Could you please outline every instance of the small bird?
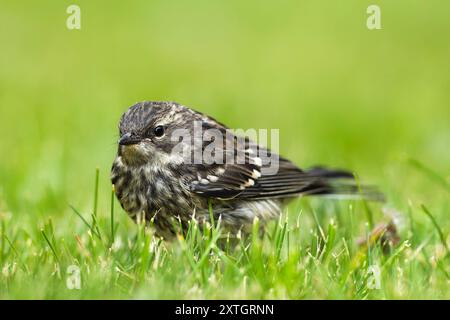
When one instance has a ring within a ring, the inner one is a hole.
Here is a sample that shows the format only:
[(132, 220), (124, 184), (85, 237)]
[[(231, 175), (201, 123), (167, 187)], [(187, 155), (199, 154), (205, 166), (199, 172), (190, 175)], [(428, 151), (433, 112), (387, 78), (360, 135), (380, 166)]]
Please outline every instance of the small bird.
[[(279, 216), (285, 204), (295, 197), (306, 195), (360, 195), (364, 197), (376, 195), (374, 191), (367, 187), (362, 188), (355, 183), (353, 173), (343, 170), (333, 170), (320, 167), (302, 170), (288, 160), (259, 145), (248, 137), (239, 137), (223, 124), (206, 115), (174, 102), (143, 101), (132, 106), (121, 116), (119, 127), (118, 151), (112, 167), (111, 178), (117, 197), (123, 209), (136, 221), (143, 219), (154, 226), (156, 235), (168, 240), (176, 235), (180, 226), (186, 231), (190, 219), (194, 218), (201, 224), (210, 222), (211, 216), (216, 222), (220, 219), (221, 226), (228, 232), (235, 234), (239, 232), (248, 233), (251, 229), (254, 219), (258, 218), (262, 225)], [(200, 128), (204, 134), (197, 134), (196, 129)], [(274, 170), (273, 159), (277, 162)]]

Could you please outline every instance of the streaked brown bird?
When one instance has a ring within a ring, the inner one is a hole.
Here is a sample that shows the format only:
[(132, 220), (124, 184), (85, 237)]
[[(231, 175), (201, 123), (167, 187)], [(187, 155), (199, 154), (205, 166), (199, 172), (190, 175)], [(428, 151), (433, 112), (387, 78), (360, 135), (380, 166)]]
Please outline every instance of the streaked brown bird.
[[(152, 221), (157, 235), (170, 240), (175, 234), (179, 225), (185, 230), (189, 220), (194, 217), (200, 224), (210, 220), (210, 207), (215, 221), (220, 220), (223, 227), (231, 233), (248, 232), (255, 218), (258, 217), (262, 224), (279, 216), (284, 205), (290, 200), (298, 196), (309, 195), (357, 195), (361, 197), (379, 198), (379, 193), (369, 187), (357, 187), (353, 174), (343, 170), (334, 170), (318, 167), (307, 170), (300, 169), (290, 161), (257, 144), (247, 137), (238, 137), (229, 128), (210, 117), (174, 102), (164, 102), (144, 101), (132, 106), (122, 115), (119, 126), (120, 138), (118, 142), (118, 152), (112, 166), (111, 179), (116, 191), (116, 195), (123, 209), (136, 221), (140, 216), (147, 221)], [(200, 136), (196, 129), (202, 129)]]

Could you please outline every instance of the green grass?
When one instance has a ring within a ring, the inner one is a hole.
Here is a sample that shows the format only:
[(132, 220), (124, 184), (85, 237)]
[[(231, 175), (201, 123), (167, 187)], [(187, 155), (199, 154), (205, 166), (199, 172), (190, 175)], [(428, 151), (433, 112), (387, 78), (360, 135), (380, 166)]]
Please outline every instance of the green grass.
[[(339, 3), (285, 0), (274, 3), (256, 1), (135, 1), (126, 4), (80, 0), (83, 29), (69, 32), (65, 27), (66, 9), (71, 2), (57, 4), (50, 0), (24, 6), (14, 2), (2, 3), (0, 19), (0, 165), (0, 298), (214, 298), (351, 299), (450, 298), (450, 225), (448, 217), (450, 209), (450, 100), (448, 64), (450, 45), (446, 36), (450, 33), (449, 9), (439, 1), (377, 1), (382, 10), (382, 31), (369, 31), (365, 26), (365, 9), (373, 2), (356, 0)], [(234, 128), (280, 128), (280, 152), (303, 168), (317, 164), (354, 169), (362, 182), (377, 185), (386, 193), (387, 203), (302, 198), (289, 205), (280, 220), (271, 222), (263, 238), (258, 235), (258, 220), (249, 239), (227, 241), (218, 222), (202, 230), (192, 221), (187, 236), (167, 243), (153, 237), (151, 226), (135, 225), (123, 212), (110, 191), (109, 170), (116, 151), (117, 123), (122, 111), (139, 100), (175, 100), (209, 114)], [(395, 219), (400, 241), (387, 252), (368, 233), (372, 227)], [(69, 266), (80, 267), (81, 290), (68, 290)], [(380, 289), (371, 289), (374, 265), (380, 272)]]
[[(75, 227), (58, 230), (51, 217), (29, 232), (6, 219), (2, 219), (2, 245), (1, 250), (2, 276), (2, 298), (168, 298), (206, 299), (215, 298), (295, 299), (310, 298), (355, 299), (377, 298), (448, 298), (448, 283), (450, 279), (448, 267), (449, 253), (443, 232), (436, 222), (434, 229), (428, 224), (411, 228), (417, 221), (410, 221), (403, 231), (400, 243), (390, 249), (390, 253), (384, 253), (379, 242), (369, 241), (369, 233), (361, 234), (368, 239), (362, 245), (357, 243), (358, 234), (351, 227), (365, 209), (364, 203), (352, 201), (338, 203), (330, 201), (302, 200), (298, 204), (308, 209), (288, 214), (269, 225), (265, 234), (261, 237), (258, 219), (254, 221), (253, 232), (247, 238), (230, 239), (230, 235), (223, 233), (219, 222), (201, 228), (195, 220), (190, 221), (185, 237), (180, 235), (172, 242), (165, 242), (153, 236), (150, 227), (143, 224), (123, 226), (115, 223), (113, 210), (98, 216), (74, 212), (82, 223)], [(80, 269), (81, 290), (70, 290), (66, 284), (71, 275), (67, 273), (73, 265)], [(380, 289), (370, 287), (372, 274), (369, 270), (374, 266), (380, 270)], [(433, 215), (423, 206), (424, 213), (435, 223)], [(98, 205), (95, 199), (93, 209)]]

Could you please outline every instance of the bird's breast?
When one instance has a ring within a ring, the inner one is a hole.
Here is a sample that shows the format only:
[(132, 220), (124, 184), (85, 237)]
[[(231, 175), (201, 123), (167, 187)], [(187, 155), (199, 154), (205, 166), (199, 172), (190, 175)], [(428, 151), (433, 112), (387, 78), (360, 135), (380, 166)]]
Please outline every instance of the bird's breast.
[(132, 217), (139, 213), (145, 213), (146, 216), (151, 215), (158, 211), (170, 212), (173, 216), (182, 211), (192, 211), (193, 207), (189, 192), (180, 182), (180, 180), (173, 171), (166, 168), (149, 164), (138, 167), (131, 167), (124, 164), (119, 156), (117, 157), (113, 165), (111, 175), (111, 179), (115, 189), (116, 195), (124, 210)]

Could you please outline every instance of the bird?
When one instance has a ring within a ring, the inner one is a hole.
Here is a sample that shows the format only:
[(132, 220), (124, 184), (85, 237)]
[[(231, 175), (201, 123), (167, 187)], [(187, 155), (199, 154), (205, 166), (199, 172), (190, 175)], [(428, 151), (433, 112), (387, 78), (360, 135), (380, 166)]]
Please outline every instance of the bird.
[(264, 226), (270, 221), (279, 217), (287, 203), (296, 197), (314, 195), (353, 196), (371, 198), (379, 198), (379, 193), (372, 188), (357, 184), (353, 173), (349, 171), (318, 166), (303, 170), (292, 162), (246, 136), (242, 137), (225, 125), (207, 115), (175, 102), (167, 101), (143, 101), (130, 106), (120, 118), (118, 148), (111, 170), (111, 181), (117, 198), (125, 212), (136, 222), (142, 221), (153, 226), (156, 236), (168, 240), (186, 231), (192, 218), (200, 224), (219, 222), (224, 231), (233, 234), (249, 233), (256, 218)]

